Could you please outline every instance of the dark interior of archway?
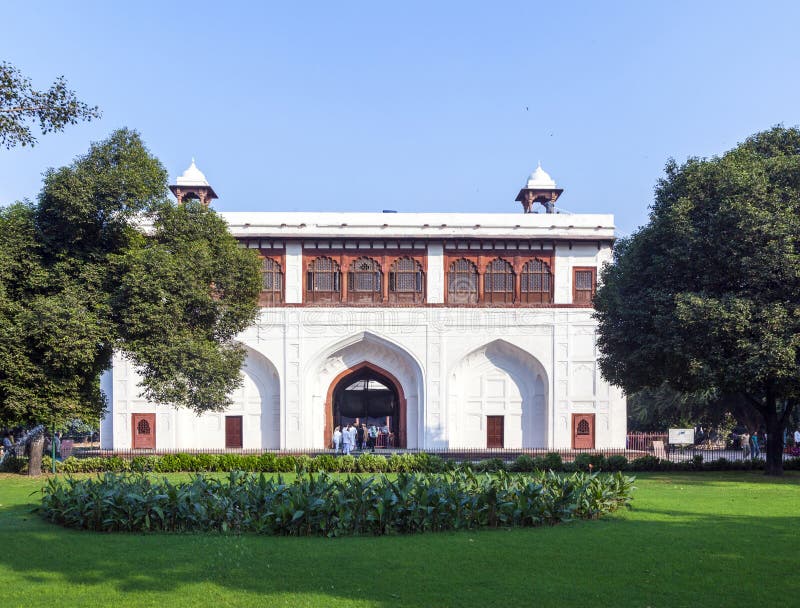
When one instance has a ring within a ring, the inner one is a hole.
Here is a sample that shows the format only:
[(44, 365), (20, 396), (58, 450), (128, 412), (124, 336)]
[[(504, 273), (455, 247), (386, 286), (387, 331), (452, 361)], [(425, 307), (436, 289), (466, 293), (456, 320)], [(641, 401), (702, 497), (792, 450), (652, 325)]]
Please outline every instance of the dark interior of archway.
[(340, 380), (333, 392), (333, 423), (334, 427), (358, 422), (360, 424), (375, 425), (381, 428), (388, 424), (390, 432), (398, 434), (398, 406), (399, 398), (394, 384), (386, 377), (368, 368), (364, 368), (353, 373)]

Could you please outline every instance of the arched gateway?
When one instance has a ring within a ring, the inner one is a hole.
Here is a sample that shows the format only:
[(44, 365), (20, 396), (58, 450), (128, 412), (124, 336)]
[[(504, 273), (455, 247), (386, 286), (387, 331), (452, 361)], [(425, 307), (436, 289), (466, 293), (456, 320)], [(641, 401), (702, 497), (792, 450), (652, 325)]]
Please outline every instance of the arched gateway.
[(385, 425), (387, 415), (395, 447), (418, 448), (424, 446), (424, 429), (423, 376), (421, 366), (408, 350), (391, 340), (365, 330), (345, 338), (321, 350), (306, 367), (306, 376), (315, 418), (314, 434), (309, 443), (315, 447), (329, 447), (336, 416), (341, 424), (366, 416), (371, 421), (381, 419)]
[(344, 426), (349, 423), (375, 425), (379, 428), (388, 427), (389, 435), (386, 446), (406, 448), (406, 400), (401, 383), (390, 373), (369, 362), (363, 362), (342, 372), (331, 382), (326, 401), (325, 445), (330, 444), (333, 430), (336, 426)]

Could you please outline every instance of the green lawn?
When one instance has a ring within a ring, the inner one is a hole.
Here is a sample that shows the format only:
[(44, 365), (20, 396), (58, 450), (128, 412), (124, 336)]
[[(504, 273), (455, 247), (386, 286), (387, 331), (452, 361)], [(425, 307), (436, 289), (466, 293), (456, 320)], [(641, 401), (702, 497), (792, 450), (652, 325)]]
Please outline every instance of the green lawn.
[(766, 479), (761, 473), (639, 474), (632, 510), (601, 520), (545, 528), (380, 538), (301, 539), (246, 536), (184, 535), (106, 535), (66, 530), (46, 523), (29, 511), (38, 498), (30, 495), (41, 483), (18, 476), (0, 474), (0, 603), (1, 607), (70, 606), (112, 607), (141, 606), (324, 606), (468, 606), (512, 608), (518, 606), (696, 606), (711, 607), (793, 605), (800, 596), (798, 545), (800, 538), (800, 474), (790, 473), (780, 480)]

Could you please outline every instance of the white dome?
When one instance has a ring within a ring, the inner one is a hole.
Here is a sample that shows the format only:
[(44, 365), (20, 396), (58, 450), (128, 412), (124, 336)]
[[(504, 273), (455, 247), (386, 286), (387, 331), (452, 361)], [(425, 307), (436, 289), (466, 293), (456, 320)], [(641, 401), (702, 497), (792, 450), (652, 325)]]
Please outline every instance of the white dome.
[(194, 158), (192, 158), (191, 164), (177, 180), (177, 185), (182, 186), (210, 186), (204, 174), (196, 167)]
[(536, 170), (532, 173), (528, 179), (526, 186), (527, 189), (555, 189), (556, 184), (549, 174), (542, 169), (541, 165), (540, 163)]

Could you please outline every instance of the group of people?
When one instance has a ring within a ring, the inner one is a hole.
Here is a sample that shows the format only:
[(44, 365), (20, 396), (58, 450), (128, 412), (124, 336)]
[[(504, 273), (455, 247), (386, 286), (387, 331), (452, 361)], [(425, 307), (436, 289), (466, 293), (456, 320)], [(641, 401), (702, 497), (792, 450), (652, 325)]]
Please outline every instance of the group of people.
[(758, 434), (757, 430), (750, 436), (746, 430), (739, 437), (740, 445), (743, 450), (743, 458), (759, 458), (761, 453)]
[(379, 437), (382, 433), (388, 436), (389, 432), (388, 426), (379, 429), (376, 425), (356, 424), (348, 423), (343, 429), (340, 425), (335, 427), (332, 437), (334, 453), (342, 453), (346, 455), (350, 454), (354, 450), (362, 450), (366, 448), (373, 452)]
[[(11, 432), (4, 432), (0, 444), (0, 463), (12, 456), (18, 456), (27, 455), (27, 447), (23, 447), (27, 444), (28, 432), (22, 432), (17, 441)], [(62, 434), (58, 432), (51, 436), (47, 431), (44, 434), (43, 454), (50, 456), (54, 453), (56, 460), (62, 460)]]

